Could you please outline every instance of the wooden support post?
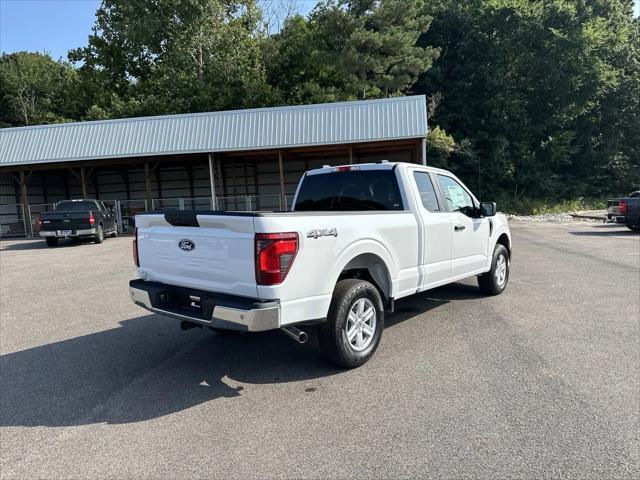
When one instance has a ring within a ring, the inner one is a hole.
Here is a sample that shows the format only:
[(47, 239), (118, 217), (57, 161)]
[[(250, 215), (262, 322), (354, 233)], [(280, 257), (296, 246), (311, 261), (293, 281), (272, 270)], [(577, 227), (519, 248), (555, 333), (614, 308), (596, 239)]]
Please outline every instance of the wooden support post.
[(217, 204), (215, 186), (215, 176), (214, 159), (214, 155), (211, 153), (209, 153), (208, 158), (209, 172), (210, 180), (210, 184), (212, 207), (215, 210), (217, 210)]
[(12, 184), (13, 188), (13, 194), (16, 205), (21, 203), (20, 196), (20, 182), (19, 177), (18, 177), (11, 173), (8, 174), (14, 179), (14, 183)]
[(161, 174), (160, 169), (158, 165), (155, 166), (157, 167), (153, 169), (154, 172), (157, 185), (157, 190), (158, 196), (161, 200), (163, 197), (161, 179)]
[(82, 196), (86, 199), (88, 195), (87, 194), (85, 169), (84, 167), (80, 167), (80, 179), (82, 192)]
[(251, 198), (249, 194), (248, 173), (247, 165), (247, 161), (245, 158), (243, 163), (244, 185), (244, 192), (246, 200), (245, 208), (248, 212), (252, 210), (252, 203)]
[(257, 160), (254, 160), (253, 163), (254, 188), (254, 192), (256, 197), (256, 201), (255, 210), (259, 210), (260, 208), (259, 190), (258, 173), (257, 164)]
[(426, 137), (424, 137), (421, 142), (421, 157), (422, 165), (427, 165), (426, 148)]
[(348, 152), (349, 156), (349, 164), (353, 164), (353, 148), (350, 144)]
[(145, 189), (145, 195), (147, 203), (147, 209), (152, 209), (152, 199), (151, 184), (149, 164), (148, 162), (144, 162)]
[(126, 199), (129, 200), (130, 198), (130, 185), (128, 173), (128, 169), (124, 168), (120, 169), (118, 169), (118, 173), (125, 185)]
[(47, 179), (48, 175), (44, 174), (45, 175), (41, 175), (41, 187), (42, 185), (44, 204), (48, 204), (47, 182)]
[(249, 195), (249, 191), (248, 186), (249, 188), (248, 181), (248, 171), (247, 160), (245, 160), (243, 166), (244, 177), (245, 183), (245, 195)]
[(284, 182), (284, 178), (283, 159), (282, 151), (278, 151), (279, 176), (280, 180), (280, 203), (281, 211), (286, 211), (286, 202)]
[[(191, 165), (187, 165), (186, 167), (188, 178), (190, 195), (192, 199), (195, 197), (194, 188), (193, 167)], [(192, 202), (193, 204), (193, 199)]]
[(70, 199), (69, 179), (67, 174), (66, 171), (62, 171), (64, 172), (64, 179), (65, 195), (65, 199)]
[[(235, 157), (231, 157), (231, 184), (233, 188), (233, 197), (237, 196), (237, 190), (236, 169), (236, 161)], [(234, 202), (238, 201), (234, 198)]]
[(27, 177), (24, 171), (20, 170), (19, 174), (20, 192), (22, 208), (23, 216), (23, 224), (24, 228), (25, 236), (29, 236), (29, 228), (31, 220), (27, 218), (29, 210), (28, 205), (27, 181)]
[(222, 187), (223, 192), (223, 196), (226, 196), (227, 192), (226, 180), (225, 179), (223, 165), (223, 157), (219, 156), (216, 161), (216, 165), (218, 172), (218, 177), (220, 180)]
[(97, 172), (94, 172), (95, 168), (91, 168), (93, 169), (90, 169), (88, 175), (92, 182), (94, 186), (95, 198), (98, 199), (100, 198), (99, 187), (98, 183)]

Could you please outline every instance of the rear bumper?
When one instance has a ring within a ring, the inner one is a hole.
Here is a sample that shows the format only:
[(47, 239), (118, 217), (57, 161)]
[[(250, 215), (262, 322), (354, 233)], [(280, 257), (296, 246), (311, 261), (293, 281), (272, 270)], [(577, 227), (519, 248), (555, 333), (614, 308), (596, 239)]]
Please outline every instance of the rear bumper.
[(49, 230), (39, 232), (39, 236), (44, 237), (74, 237), (96, 235), (96, 229), (94, 228), (87, 229), (71, 230), (72, 233), (69, 235), (58, 235), (57, 230), (53, 230), (49, 231)]
[(265, 301), (230, 295), (220, 294), (137, 279), (130, 281), (130, 297), (135, 304), (153, 312), (197, 324), (223, 329), (246, 331), (264, 331), (280, 328), (280, 306), (278, 300)]

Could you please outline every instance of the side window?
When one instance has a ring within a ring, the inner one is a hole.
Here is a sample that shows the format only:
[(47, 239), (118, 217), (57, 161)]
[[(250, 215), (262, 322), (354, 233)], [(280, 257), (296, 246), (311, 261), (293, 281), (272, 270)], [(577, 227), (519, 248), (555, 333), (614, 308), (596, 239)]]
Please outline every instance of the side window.
[(433, 184), (429, 175), (427, 172), (414, 171), (414, 178), (419, 191), (420, 197), (423, 205), (429, 212), (439, 212), (440, 210), (438, 204), (437, 198)]
[(474, 209), (474, 204), (472, 198), (469, 194), (457, 181), (450, 177), (442, 175), (438, 175), (437, 177), (443, 194), (445, 198), (446, 206), (447, 210), (451, 212), (459, 211), (469, 216)]

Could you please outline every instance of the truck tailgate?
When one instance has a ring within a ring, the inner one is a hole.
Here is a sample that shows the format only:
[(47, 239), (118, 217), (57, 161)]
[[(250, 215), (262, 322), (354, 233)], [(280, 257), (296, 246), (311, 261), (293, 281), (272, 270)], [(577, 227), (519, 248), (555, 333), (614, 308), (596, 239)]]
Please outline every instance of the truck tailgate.
[(43, 221), (41, 230), (68, 230), (87, 229), (92, 226), (89, 221), (90, 212), (86, 211), (76, 212), (70, 211), (68, 212), (52, 212), (44, 213), (40, 216)]
[(257, 294), (254, 261), (254, 218), (249, 215), (227, 215), (201, 214), (195, 215), (195, 226), (176, 226), (169, 223), (161, 213), (136, 216), (136, 225), (138, 229), (138, 246), (140, 266), (139, 274), (143, 279), (215, 292), (225, 293), (256, 298)]

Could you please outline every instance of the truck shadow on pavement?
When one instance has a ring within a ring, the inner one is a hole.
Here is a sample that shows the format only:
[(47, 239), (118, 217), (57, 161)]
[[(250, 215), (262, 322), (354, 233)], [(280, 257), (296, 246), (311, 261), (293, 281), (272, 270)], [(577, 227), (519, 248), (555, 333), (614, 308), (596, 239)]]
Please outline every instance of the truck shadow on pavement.
[(11, 241), (6, 239), (2, 241), (0, 247), (0, 251), (6, 251), (29, 250), (44, 249), (49, 248), (44, 240), (27, 240), (29, 241), (22, 240), (18, 242), (14, 243), (8, 243)]
[(638, 232), (630, 230), (626, 226), (618, 224), (603, 224), (599, 225), (593, 225), (591, 229), (587, 230), (570, 231), (569, 233), (576, 236), (638, 236)]
[[(121, 322), (120, 327), (0, 356), (1, 385), (0, 390), (0, 426), (73, 426), (100, 423), (119, 424), (143, 421), (182, 411), (219, 398), (230, 398), (251, 393), (253, 386), (309, 380), (339, 374), (345, 371), (328, 365), (319, 354), (314, 334), (306, 345), (299, 345), (280, 332), (267, 332), (259, 334), (219, 334), (199, 329), (181, 332), (175, 320), (151, 314)], [(477, 289), (459, 283), (416, 295), (396, 304), (398, 313), (387, 317), (387, 328), (453, 300), (468, 299), (481, 297)]]
[(72, 240), (63, 239), (56, 247), (48, 247), (44, 239), (40, 239), (38, 240), (31, 240), (25, 241), (25, 240), (15, 243), (8, 243), (10, 240), (3, 241), (0, 247), (0, 251), (11, 251), (34, 250), (40, 250), (66, 248), (77, 247), (92, 243), (94, 242), (90, 239)]

